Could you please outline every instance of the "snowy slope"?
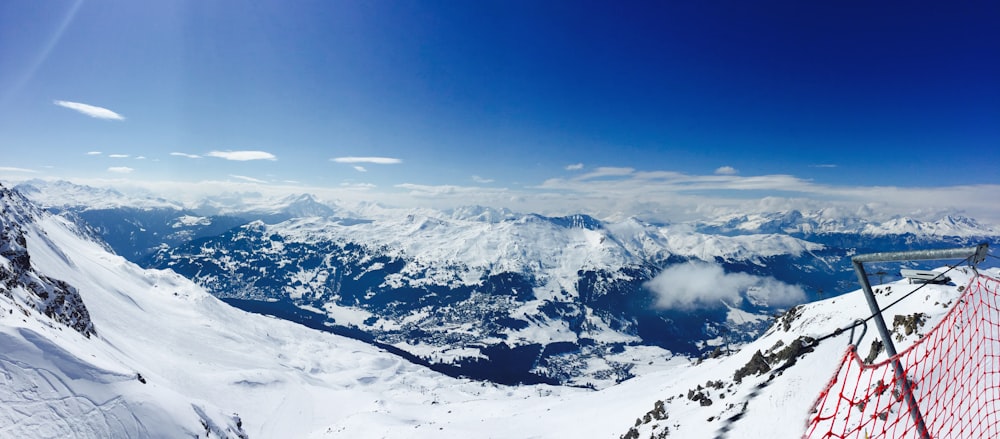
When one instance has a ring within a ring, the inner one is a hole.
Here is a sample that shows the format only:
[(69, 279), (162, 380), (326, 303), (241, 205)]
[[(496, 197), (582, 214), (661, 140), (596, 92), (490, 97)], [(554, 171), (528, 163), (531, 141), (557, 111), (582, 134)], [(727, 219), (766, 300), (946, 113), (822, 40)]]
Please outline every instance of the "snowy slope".
[[(165, 437), (204, 435), (207, 429), (216, 436), (238, 436), (241, 427), (252, 437), (302, 437), (354, 414), (377, 412), (384, 398), (394, 398), (401, 405), (429, 403), (453, 386), (466, 386), (465, 399), (494, 390), (457, 382), (355, 341), (317, 332), (288, 322), (242, 312), (226, 306), (189, 281), (171, 272), (143, 270), (103, 249), (100, 245), (81, 238), (62, 218), (42, 213), (21, 225), (35, 271), (54, 275), (78, 290), (89, 311), (97, 334), (89, 338), (26, 308), (5, 295), (0, 326), (0, 365), (5, 386), (0, 387), (0, 429), (5, 437)], [(22, 204), (5, 190), (3, 199), (6, 218)]]
[[(738, 413), (746, 401), (746, 416), (733, 424), (727, 438), (761, 437), (776, 438), (799, 438), (803, 433), (811, 406), (834, 372), (847, 346), (849, 331), (828, 339), (798, 357), (796, 363), (774, 379), (755, 397), (748, 396), (754, 385), (766, 381), (770, 373), (752, 374), (736, 384), (734, 377), (735, 372), (749, 363), (759, 351), (772, 369), (784, 365), (784, 360), (772, 360), (772, 355), (788, 347), (799, 337), (818, 338), (850, 324), (853, 320), (869, 316), (870, 312), (860, 290), (839, 297), (803, 305), (790, 311), (759, 339), (744, 346), (733, 355), (705, 360), (696, 366), (682, 367), (670, 372), (670, 379), (666, 379), (666, 373), (648, 375), (626, 383), (621, 388), (646, 382), (651, 394), (659, 394), (669, 418), (665, 420), (647, 420), (636, 424), (637, 437), (651, 437), (669, 427), (672, 437), (715, 437), (724, 420)], [(974, 273), (961, 268), (948, 274), (954, 279), (953, 285), (929, 285), (884, 313), (894, 337), (897, 350), (902, 351), (912, 344), (944, 317)], [(881, 307), (920, 287), (900, 281), (874, 288)], [(920, 312), (927, 320), (912, 334), (907, 334), (904, 325), (894, 324), (895, 316), (910, 316)], [(879, 339), (873, 324), (857, 344), (859, 356), (870, 355), (873, 341)], [(692, 390), (703, 393), (714, 401), (706, 406), (688, 398)], [(993, 268), (983, 273), (993, 277), (1000, 277), (1000, 270)], [(878, 362), (886, 358), (883, 350), (874, 360)], [(655, 400), (651, 400), (647, 410), (653, 409)], [(643, 412), (638, 412), (635, 417), (642, 418)]]
[[(222, 303), (191, 282), (171, 272), (142, 269), (79, 235), (64, 218), (40, 213), (21, 224), (33, 269), (74, 285), (85, 303), (97, 333), (89, 338), (32, 311), (25, 315), (13, 301), (5, 299), (0, 317), (0, 381), (0, 431), (6, 437), (200, 437), (236, 437), (242, 433), (255, 438), (320, 437), (563, 437), (566, 432), (589, 435), (594, 430), (573, 424), (578, 409), (600, 406), (588, 390), (542, 386), (506, 387), (449, 378), (358, 342), (307, 329), (289, 322), (239, 311)], [(601, 437), (614, 437), (617, 425), (597, 421)], [(10, 202), (12, 194), (4, 192), (5, 217), (25, 206)], [(563, 413), (549, 420), (548, 411)]]

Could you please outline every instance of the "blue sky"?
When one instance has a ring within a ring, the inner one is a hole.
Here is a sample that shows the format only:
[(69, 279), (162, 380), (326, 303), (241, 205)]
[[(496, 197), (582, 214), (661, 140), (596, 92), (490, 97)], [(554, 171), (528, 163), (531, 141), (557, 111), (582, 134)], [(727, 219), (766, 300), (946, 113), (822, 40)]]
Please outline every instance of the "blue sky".
[[(690, 210), (714, 200), (829, 200), (883, 205), (903, 196), (913, 200), (894, 211), (921, 209), (921, 196), (936, 209), (974, 210), (976, 196), (994, 204), (1000, 188), (1000, 5), (994, 2), (950, 4), (935, 2), (663, 2), (425, 1), (169, 2), (17, 0), (0, 5), (0, 179), (59, 178), (95, 181), (248, 183), (268, 187), (357, 190), (369, 197), (452, 198), (456, 201), (517, 205), (527, 199), (571, 195), (566, 210), (635, 210), (637, 205), (685, 199)], [(618, 200), (597, 209), (590, 204), (617, 197), (636, 198), (630, 208)]]

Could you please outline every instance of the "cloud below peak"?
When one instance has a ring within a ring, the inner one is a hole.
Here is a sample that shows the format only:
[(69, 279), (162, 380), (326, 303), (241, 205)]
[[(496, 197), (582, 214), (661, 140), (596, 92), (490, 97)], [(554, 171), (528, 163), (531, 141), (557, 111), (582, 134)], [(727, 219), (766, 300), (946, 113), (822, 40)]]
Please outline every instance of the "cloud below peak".
[(671, 266), (643, 285), (658, 295), (655, 307), (688, 310), (702, 308), (716, 308), (724, 305), (737, 306), (742, 302), (743, 296), (752, 290), (754, 298), (773, 306), (789, 305), (805, 299), (805, 292), (801, 287), (785, 283), (770, 277), (765, 277), (744, 273), (726, 273), (722, 266), (716, 263), (693, 261)]
[(134, 172), (134, 169), (129, 167), (123, 166), (119, 166), (115, 167), (110, 167), (106, 170), (109, 172), (115, 173), (128, 174)]
[[(268, 160), (274, 161), (278, 158), (269, 152), (252, 150), (245, 150), (241, 151), (211, 151), (205, 155), (212, 157), (220, 158), (228, 160), (237, 161)], [(173, 152), (172, 155), (176, 155)]]
[(402, 163), (402, 160), (397, 158), (383, 157), (365, 157), (348, 156), (344, 157), (336, 157), (329, 160), (338, 163), (343, 163), (352, 164), (359, 163), (380, 164), (384, 165), (389, 164), (397, 164)]
[(59, 100), (55, 100), (54, 104), (62, 107), (71, 109), (88, 116), (95, 118), (109, 120), (125, 120), (125, 117), (109, 109), (82, 103)]

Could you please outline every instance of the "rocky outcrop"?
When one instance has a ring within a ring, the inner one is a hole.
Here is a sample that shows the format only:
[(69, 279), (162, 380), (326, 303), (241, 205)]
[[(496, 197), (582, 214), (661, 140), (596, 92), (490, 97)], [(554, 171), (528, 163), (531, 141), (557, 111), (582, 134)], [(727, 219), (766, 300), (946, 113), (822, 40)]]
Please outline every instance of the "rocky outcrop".
[(37, 273), (32, 266), (24, 229), (24, 225), (37, 220), (42, 213), (21, 196), (0, 185), (0, 207), (2, 211), (0, 218), (0, 294), (10, 299), (23, 313), (28, 314), (33, 310), (88, 337), (96, 333), (88, 311), (77, 289), (63, 281)]

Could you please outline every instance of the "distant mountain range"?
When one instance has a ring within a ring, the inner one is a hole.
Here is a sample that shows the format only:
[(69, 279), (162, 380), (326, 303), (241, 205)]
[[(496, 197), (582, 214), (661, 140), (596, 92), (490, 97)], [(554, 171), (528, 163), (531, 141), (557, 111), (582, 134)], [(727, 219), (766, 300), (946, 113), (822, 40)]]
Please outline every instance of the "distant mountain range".
[[(659, 296), (646, 285), (666, 268), (691, 261), (704, 261), (723, 267), (726, 272), (771, 278), (803, 289), (806, 301), (852, 291), (857, 284), (847, 256), (860, 252), (963, 246), (996, 239), (998, 232), (969, 218), (947, 217), (928, 223), (900, 217), (878, 224), (834, 210), (737, 215), (688, 224), (653, 224), (634, 218), (609, 223), (583, 214), (555, 218), (475, 205), (446, 211), (365, 206), (348, 209), (304, 195), (248, 202), (236, 195), (205, 200), (188, 207), (158, 198), (134, 200), (114, 192), (64, 183), (32, 182), (15, 188), (51, 210), (75, 219), (104, 237), (114, 251), (147, 268), (171, 268), (235, 305), (299, 321), (319, 322), (328, 330), (403, 350), (450, 374), (507, 383), (543, 382), (602, 387), (627, 379), (647, 368), (650, 357), (666, 359), (677, 353), (696, 356), (726, 344), (737, 345), (755, 339), (788, 304), (770, 304), (759, 291), (743, 290), (729, 302), (683, 309), (658, 308)], [(897, 278), (898, 272), (872, 267), (885, 282)]]
[[(721, 347), (697, 358), (682, 355), (664, 356), (664, 349), (648, 345), (645, 333), (629, 338), (628, 328), (600, 328), (604, 313), (595, 300), (551, 298), (552, 305), (535, 306), (544, 290), (523, 290), (516, 275), (509, 283), (498, 276), (480, 284), (456, 274), (450, 278), (452, 290), (440, 289), (437, 277), (418, 287), (419, 273), (404, 270), (417, 246), (396, 250), (363, 249), (353, 240), (330, 242), (345, 233), (384, 232), (378, 221), (343, 223), (317, 217), (271, 225), (254, 221), (203, 241), (202, 257), (170, 259), (183, 264), (230, 264), (236, 271), (262, 281), (261, 271), (295, 265), (288, 273), (309, 274), (309, 263), (344, 257), (325, 272), (357, 283), (389, 278), (411, 287), (366, 289), (371, 299), (340, 289), (359, 306), (326, 306), (338, 321), (365, 316), (365, 304), (396, 303), (375, 319), (388, 325), (401, 315), (400, 325), (421, 329), (430, 317), (406, 310), (407, 293), (420, 294), (450, 310), (435, 317), (448, 331), (409, 332), (436, 352), (433, 336), (476, 337), (485, 332), (515, 343), (542, 339), (528, 332), (562, 327), (594, 338), (564, 333), (566, 344), (547, 343), (541, 364), (556, 366), (530, 369), (538, 378), (563, 379), (549, 371), (564, 371), (570, 384), (599, 386), (632, 373), (633, 378), (599, 391), (544, 384), (511, 386), (451, 378), (367, 344), (225, 306), (196, 283), (168, 270), (144, 269), (110, 252), (92, 230), (45, 211), (19, 194), (0, 185), (0, 430), (9, 437), (198, 437), (217, 438), (276, 437), (429, 438), (449, 437), (548, 438), (745, 437), (800, 438), (816, 397), (834, 373), (846, 349), (848, 331), (813, 346), (809, 341), (830, 334), (870, 312), (859, 290), (795, 307), (777, 318), (757, 322), (767, 329), (755, 340), (727, 349), (721, 343), (736, 337), (723, 333), (703, 345)], [(559, 236), (568, 251), (544, 253), (565, 265), (572, 255), (590, 255), (612, 242), (608, 224), (583, 217), (521, 220), (522, 216), (494, 216), (488, 221), (443, 215), (435, 230), (475, 230), (480, 223), (500, 225), (532, 238), (528, 230)], [(931, 285), (886, 312), (897, 348), (903, 351), (935, 327), (961, 296), (974, 271), (960, 268), (949, 273), (956, 285)], [(266, 310), (322, 329), (330, 321), (283, 301), (251, 301)], [(899, 281), (875, 289), (883, 305), (919, 287)], [(861, 354), (876, 363), (883, 360), (872, 330), (855, 341)], [(465, 346), (467, 357), (504, 349), (482, 338)], [(300, 299), (331, 284), (302, 278)], [(756, 315), (723, 305), (728, 318), (745, 322)], [(588, 287), (577, 281), (576, 294), (619, 294), (615, 291)], [(877, 409), (845, 405), (843, 409), (862, 418)], [(745, 267), (775, 266), (771, 256), (763, 256)], [(418, 240), (428, 229), (414, 227), (406, 240)], [(280, 254), (290, 257), (274, 266), (259, 264)], [(464, 284), (481, 299), (461, 300)], [(481, 273), (471, 265), (453, 268), (454, 273)], [(281, 288), (243, 282), (258, 291), (277, 291)], [(305, 250), (323, 247), (344, 249), (314, 255)], [(493, 362), (494, 369), (525, 366), (510, 362)], [(375, 267), (381, 261), (383, 268), (347, 274), (342, 270)], [(981, 273), (998, 278), (1000, 269), (980, 269)], [(346, 248), (357, 250), (358, 259), (344, 258)], [(504, 324), (504, 315), (529, 324)], [(651, 235), (662, 226), (645, 225)], [(447, 352), (460, 359), (464, 352)]]

